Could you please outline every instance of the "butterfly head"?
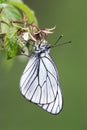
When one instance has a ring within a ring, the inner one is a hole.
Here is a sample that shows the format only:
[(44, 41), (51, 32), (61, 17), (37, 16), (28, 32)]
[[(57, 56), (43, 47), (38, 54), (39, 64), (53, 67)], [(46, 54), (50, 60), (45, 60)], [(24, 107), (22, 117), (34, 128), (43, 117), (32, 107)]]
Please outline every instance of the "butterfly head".
[(44, 41), (40, 42), (40, 43), (35, 45), (35, 53), (39, 54), (38, 53), (40, 54), (43, 53), (48, 52), (48, 51), (50, 47), (50, 46), (45, 39)]

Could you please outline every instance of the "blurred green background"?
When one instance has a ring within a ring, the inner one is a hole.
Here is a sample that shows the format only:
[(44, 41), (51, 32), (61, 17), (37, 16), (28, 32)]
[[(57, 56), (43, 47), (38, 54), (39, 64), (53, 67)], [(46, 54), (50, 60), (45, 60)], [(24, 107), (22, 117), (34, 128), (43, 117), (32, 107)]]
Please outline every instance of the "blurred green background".
[[(27, 101), (21, 96), (19, 88), (19, 84), (21, 75), (27, 63), (28, 59), (27, 57), (24, 63), (17, 58), (15, 58), (14, 64), (12, 68), (10, 70), (7, 66), (7, 70), (4, 66), (3, 67), (2, 60), (4, 57), (4, 53), (0, 52), (0, 60), (1, 58), (0, 67), (0, 130), (78, 130), (87, 129), (87, 0), (42, 0), (44, 1), (38, 0), (24, 0), (25, 4), (29, 5), (35, 12), (37, 18), (39, 23), (40, 27), (43, 28), (49, 27), (50, 28), (56, 25), (55, 33), (49, 36), (48, 41), (48, 42), (53, 44), (56, 40), (60, 34), (63, 34), (64, 36), (61, 42), (72, 40), (72, 44), (69, 44), (62, 46), (57, 47), (51, 50), (51, 55), (53, 58), (58, 69), (60, 78), (61, 85), (63, 93), (64, 101), (64, 107), (62, 111), (59, 115), (52, 115), (43, 110), (35, 105)], [(5, 66), (6, 65), (10, 64), (11, 61), (4, 61)]]

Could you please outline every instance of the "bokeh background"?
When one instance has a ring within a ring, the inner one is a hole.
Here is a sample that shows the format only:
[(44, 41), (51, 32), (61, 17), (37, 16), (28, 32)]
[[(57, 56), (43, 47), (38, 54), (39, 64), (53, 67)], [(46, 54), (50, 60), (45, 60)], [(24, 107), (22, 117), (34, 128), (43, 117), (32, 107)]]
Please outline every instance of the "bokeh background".
[[(43, 110), (35, 105), (27, 101), (21, 96), (19, 88), (19, 84), (21, 75), (27, 63), (28, 59), (27, 57), (24, 62), (20, 61), (17, 57), (14, 61), (13, 60), (14, 64), (9, 70), (8, 63), (10, 66), (11, 62), (12, 61), (4, 61), (4, 65), (0, 61), (0, 130), (78, 130), (87, 129), (87, 0), (42, 0), (44, 1), (38, 0), (24, 0), (25, 4), (29, 5), (35, 12), (40, 27), (43, 28), (49, 27), (50, 28), (56, 25), (55, 33), (49, 36), (48, 38), (48, 42), (52, 44), (54, 43), (60, 34), (63, 34), (64, 36), (61, 42), (66, 42), (64, 41), (72, 40), (72, 44), (69, 44), (57, 47), (51, 50), (51, 55), (53, 58), (58, 69), (60, 78), (61, 85), (63, 93), (64, 101), (64, 107), (62, 111), (59, 115), (52, 115)], [(3, 52), (0, 52), (0, 58), (2, 62), (3, 57), (5, 56)]]

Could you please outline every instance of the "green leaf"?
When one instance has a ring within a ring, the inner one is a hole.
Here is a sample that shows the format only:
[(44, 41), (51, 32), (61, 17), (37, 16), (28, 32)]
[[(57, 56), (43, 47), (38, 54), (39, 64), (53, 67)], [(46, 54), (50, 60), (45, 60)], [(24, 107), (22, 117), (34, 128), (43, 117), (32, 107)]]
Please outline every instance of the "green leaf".
[[(21, 22), (18, 22), (23, 20), (23, 14), (25, 14), (27, 16), (28, 20), (29, 23), (33, 23), (32, 22), (37, 25), (37, 20), (34, 13), (29, 7), (24, 4), (23, 4), (21, 0), (18, 1), (20, 2), (16, 2), (16, 0), (8, 0), (3, 2), (6, 2), (2, 4), (0, 4), (0, 28), (1, 28), (0, 32), (1, 40), (0, 38), (1, 43), (0, 46), (1, 48), (3, 44), (5, 50), (7, 54), (7, 58), (9, 59), (14, 58), (12, 57), (22, 54), (20, 53), (24, 53), (24, 49), (26, 46), (26, 40), (23, 39), (23, 35), (26, 31), (27, 32), (29, 33), (29, 29), (28, 27), (24, 28), (23, 24), (18, 24)], [(26, 47), (29, 49), (30, 49), (30, 47)], [(4, 38), (4, 42), (3, 40)], [(29, 51), (30, 53), (30, 50)]]
[(7, 58), (9, 59), (15, 56), (17, 52), (17, 45), (18, 47), (15, 35), (16, 31), (15, 28), (10, 28), (8, 33), (6, 37), (6, 44)]
[(24, 52), (25, 43), (22, 37), (20, 36), (22, 35), (18, 35), (18, 31), (17, 28), (13, 27), (10, 27), (8, 32), (6, 36), (6, 40), (5, 38), (6, 42), (6, 49), (5, 47), (7, 54), (7, 59), (11, 59), (12, 58), (15, 56), (19, 55)]
[(0, 14), (0, 20), (4, 21), (4, 23), (1, 23), (1, 32), (4, 33), (8, 33), (8, 30), (11, 25), (11, 21), (19, 20), (22, 19), (22, 15), (21, 14), (17, 9), (17, 8), (14, 7), (14, 6), (6, 4), (0, 4), (0, 8), (2, 8), (2, 10)]
[(27, 15), (28, 19), (28, 22), (30, 23), (34, 22), (33, 23), (37, 25), (38, 24), (34, 11), (31, 9), (26, 5), (20, 2), (9, 2), (9, 4), (11, 4), (18, 8)]
[(0, 0), (0, 5), (1, 3), (5, 3), (9, 0)]
[[(17, 20), (22, 19), (22, 16), (18, 9), (11, 5), (5, 4), (0, 4), (0, 8), (2, 8), (1, 15), (0, 13), (1, 18), (3, 18), (7, 17), (6, 18), (11, 21), (12, 20)], [(3, 19), (3, 20), (4, 20), (5, 19)]]
[(7, 0), (7, 2), (22, 2), (22, 0)]
[(12, 1), (17, 2), (22, 2), (22, 0), (0, 0), (0, 4), (3, 3), (10, 2), (14, 2)]

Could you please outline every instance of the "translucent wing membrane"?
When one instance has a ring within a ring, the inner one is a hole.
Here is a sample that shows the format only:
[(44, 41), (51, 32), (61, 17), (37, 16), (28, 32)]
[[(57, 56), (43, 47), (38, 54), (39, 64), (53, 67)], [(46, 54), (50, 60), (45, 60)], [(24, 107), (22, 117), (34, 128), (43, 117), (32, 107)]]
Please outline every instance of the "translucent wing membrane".
[(59, 82), (58, 77), (58, 75), (56, 67), (54, 63), (48, 53), (44, 53), (44, 57), (43, 55), (37, 56), (36, 55), (32, 57), (31, 58), (28, 63), (24, 71), (20, 81), (20, 88), (21, 92), (26, 98), (26, 99), (30, 100), (30, 101), (35, 103), (44, 109), (51, 113), (55, 114), (59, 113), (62, 108), (62, 96)]

